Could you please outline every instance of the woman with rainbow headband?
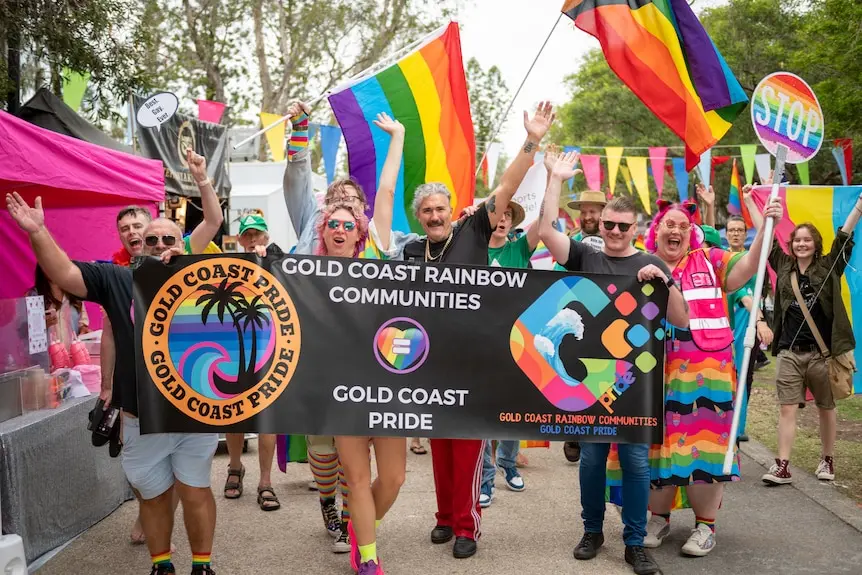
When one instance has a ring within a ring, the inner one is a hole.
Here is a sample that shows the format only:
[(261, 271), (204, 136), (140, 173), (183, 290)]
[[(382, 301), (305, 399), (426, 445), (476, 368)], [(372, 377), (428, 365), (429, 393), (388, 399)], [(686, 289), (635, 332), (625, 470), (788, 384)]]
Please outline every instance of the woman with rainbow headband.
[[(695, 511), (696, 524), (682, 550), (683, 555), (699, 557), (708, 554), (715, 546), (715, 518), (722, 499), (724, 482), (739, 480), (738, 462), (734, 464), (731, 474), (724, 475), (722, 465), (730, 438), (736, 382), (736, 370), (733, 360), (733, 337), (728, 316), (726, 293), (739, 289), (756, 273), (761, 246), (764, 240), (762, 229), (756, 236), (749, 252), (737, 254), (705, 246), (700, 228), (695, 225), (697, 206), (693, 203), (673, 204), (659, 199), (659, 210), (648, 232), (645, 247), (667, 265), (689, 308), (690, 322), (687, 329), (669, 325), (666, 341), (666, 364), (665, 438), (663, 445), (653, 445), (650, 451), (651, 479), (655, 487), (650, 496), (651, 518), (647, 525), (644, 547), (657, 548), (670, 531), (670, 514), (678, 492)], [(781, 218), (783, 209), (777, 200), (766, 208), (763, 216)]]
[[(289, 148), (289, 159), (284, 180), (284, 192), (290, 215), (299, 240), (295, 253), (342, 257), (384, 258), (400, 249), (416, 234), (402, 234), (391, 230), (395, 188), (400, 168), (404, 141), (404, 126), (383, 113), (378, 115), (375, 125), (392, 137), (380, 178), (371, 221), (364, 213), (367, 207), (363, 190), (352, 180), (337, 180), (329, 186), (322, 207), (314, 200), (307, 147), (308, 110), (302, 103), (291, 105), (293, 131)], [(351, 566), (361, 575), (382, 575), (376, 552), (376, 526), (394, 502), (403, 483), (406, 469), (406, 438), (335, 437), (308, 436), (308, 456), (321, 498), (321, 507), (327, 530), (337, 538), (333, 548), (335, 552), (350, 551)], [(342, 495), (342, 521), (339, 525), (334, 499), (336, 473), (341, 477)], [(369, 443), (374, 443), (378, 474), (375, 483), (371, 483)], [(351, 507), (348, 513), (348, 492)]]

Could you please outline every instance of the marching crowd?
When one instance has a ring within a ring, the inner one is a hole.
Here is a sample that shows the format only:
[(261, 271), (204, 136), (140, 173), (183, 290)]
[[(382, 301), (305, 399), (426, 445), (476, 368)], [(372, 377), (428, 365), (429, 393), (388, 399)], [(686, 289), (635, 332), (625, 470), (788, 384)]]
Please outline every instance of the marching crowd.
[[(646, 252), (633, 247), (638, 227), (636, 206), (630, 197), (605, 198), (602, 192), (586, 191), (570, 206), (580, 211), (580, 233), (572, 238), (556, 228), (562, 183), (575, 175), (578, 154), (545, 150), (548, 182), (539, 220), (520, 236), (515, 231), (524, 218), (524, 209), (512, 200), (555, 117), (550, 104), (541, 103), (532, 117), (524, 116), (526, 139), (494, 191), (482, 204), (454, 217), (448, 187), (430, 181), (414, 190), (412, 211), (425, 233), (421, 236), (391, 229), (395, 189), (402, 158), (405, 127), (382, 113), (374, 123), (391, 138), (373, 205), (368, 207), (364, 191), (351, 179), (332, 182), (321, 204), (314, 198), (307, 140), (309, 108), (299, 102), (290, 106), (292, 129), (283, 192), (297, 237), (296, 253), (355, 258), (389, 258), (430, 264), (451, 263), (525, 268), (541, 240), (564, 270), (637, 276), (640, 281), (660, 280), (668, 286), (665, 374), (665, 436), (662, 445), (566, 442), (565, 457), (579, 463), (583, 533), (573, 552), (577, 560), (593, 559), (602, 545), (607, 486), (611, 501), (621, 505), (626, 560), (639, 575), (661, 572), (647, 549), (658, 547), (670, 531), (671, 510), (692, 507), (696, 522), (681, 552), (698, 558), (716, 547), (716, 520), (727, 482), (740, 479), (737, 463), (727, 475), (721, 469), (725, 451), (737, 441), (730, 436), (740, 350), (735, 349), (734, 334), (749, 313), (763, 313), (752, 305), (751, 289), (764, 236), (764, 218), (782, 218), (783, 210), (778, 199), (759, 210), (748, 187), (743, 198), (758, 230), (748, 252), (744, 250), (745, 221), (730, 218), (727, 230), (731, 249), (723, 250), (714, 228), (699, 225), (698, 204), (660, 201), (646, 237)], [(193, 556), (192, 575), (214, 574), (210, 560), (217, 513), (210, 481), (218, 434), (140, 434), (134, 361), (132, 270), (144, 258), (210, 252), (223, 219), (203, 158), (189, 150), (186, 160), (201, 192), (204, 219), (185, 240), (177, 223), (133, 206), (118, 213), (117, 227), (123, 247), (112, 263), (72, 262), (54, 241), (46, 227), (40, 199), (31, 208), (17, 193), (7, 196), (8, 212), (29, 237), (41, 272), (53, 290), (47, 305), (86, 300), (102, 305), (108, 321), (102, 338), (103, 398), (122, 409), (122, 465), (140, 503), (139, 524), (133, 528), (132, 540), (147, 543), (154, 575), (176, 573), (171, 559), (174, 512), (180, 500)], [(853, 245), (851, 232), (862, 214), (861, 197), (826, 254), (820, 232), (809, 223), (796, 226), (786, 251), (773, 244), (769, 261), (778, 276), (772, 324), (758, 320), (757, 337), (778, 355), (777, 387), (780, 410), (778, 459), (763, 480), (777, 485), (792, 481), (788, 470), (797, 410), (805, 404), (805, 388), (812, 390), (821, 417), (822, 460), (815, 474), (822, 480), (834, 479), (835, 405), (826, 373), (823, 347), (837, 355), (856, 347), (840, 291), (840, 278)], [(309, 463), (319, 495), (324, 526), (334, 539), (333, 551), (349, 553), (350, 566), (361, 575), (383, 574), (375, 532), (396, 500), (405, 478), (407, 437), (307, 437)], [(517, 468), (518, 442), (499, 441), (493, 454), (490, 440), (434, 439), (430, 440), (438, 511), (430, 535), (431, 544), (454, 542), (451, 553), (459, 559), (474, 556), (480, 536), (482, 509), (492, 504), (497, 466), (510, 489), (521, 492), (526, 486)], [(259, 435), (258, 505), (266, 512), (280, 507), (271, 476), (277, 436)], [(239, 242), (245, 251), (277, 259), (283, 251), (269, 240), (267, 222), (256, 214), (241, 218)], [(234, 499), (243, 495), (242, 434), (228, 434), (229, 468), (223, 496)], [(714, 212), (714, 194), (703, 188), (699, 192)], [(373, 445), (377, 471), (372, 483), (370, 450)], [(410, 449), (421, 454), (425, 448), (414, 438)], [(335, 499), (339, 485), (343, 501), (340, 512)]]

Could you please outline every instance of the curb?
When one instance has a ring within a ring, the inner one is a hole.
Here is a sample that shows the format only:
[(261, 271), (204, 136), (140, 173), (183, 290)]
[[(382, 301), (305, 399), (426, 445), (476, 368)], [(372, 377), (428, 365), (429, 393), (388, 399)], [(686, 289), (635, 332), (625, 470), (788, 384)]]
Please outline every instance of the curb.
[[(833, 486), (817, 479), (809, 472), (791, 465), (793, 480), (791, 487), (796, 489), (858, 531), (862, 534), (862, 507), (854, 501), (842, 494)], [(766, 446), (752, 438), (750, 441), (740, 443), (740, 451), (762, 466), (768, 469), (774, 462), (775, 456)]]

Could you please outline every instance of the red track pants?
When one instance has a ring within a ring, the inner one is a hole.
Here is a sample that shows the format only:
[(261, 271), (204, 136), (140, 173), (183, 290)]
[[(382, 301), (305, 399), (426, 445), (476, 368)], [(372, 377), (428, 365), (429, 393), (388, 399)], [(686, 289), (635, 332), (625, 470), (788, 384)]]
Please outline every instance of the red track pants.
[(485, 440), (441, 439), (430, 439), (438, 511), (436, 515), (438, 526), (451, 526), (456, 537), (465, 537), (475, 540), (479, 538), (481, 531), (481, 510), (479, 502)]

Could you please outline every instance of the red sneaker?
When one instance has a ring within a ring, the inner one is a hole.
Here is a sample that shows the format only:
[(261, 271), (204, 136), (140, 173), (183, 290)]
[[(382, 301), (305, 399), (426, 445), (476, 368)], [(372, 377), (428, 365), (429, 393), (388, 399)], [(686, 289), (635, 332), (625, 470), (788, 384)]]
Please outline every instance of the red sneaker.
[(789, 471), (789, 460), (783, 460), (775, 459), (775, 464), (772, 465), (767, 473), (762, 476), (762, 481), (767, 484), (776, 485), (788, 484), (792, 482), (792, 477)]

